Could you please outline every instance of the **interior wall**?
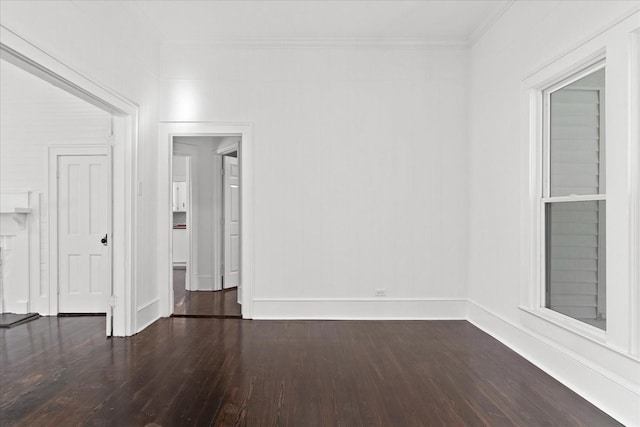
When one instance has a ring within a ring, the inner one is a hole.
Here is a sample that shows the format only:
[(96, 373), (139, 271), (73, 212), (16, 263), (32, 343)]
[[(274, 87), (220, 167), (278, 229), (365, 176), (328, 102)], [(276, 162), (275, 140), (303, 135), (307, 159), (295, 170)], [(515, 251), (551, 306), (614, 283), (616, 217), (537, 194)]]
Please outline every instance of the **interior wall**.
[[(135, 289), (135, 311), (139, 315), (134, 321), (134, 332), (141, 329), (156, 318), (157, 309), (154, 305), (158, 300), (156, 281), (155, 256), (157, 220), (155, 215), (157, 191), (155, 183), (157, 160), (155, 147), (157, 143), (157, 71), (159, 42), (160, 38), (156, 29), (125, 2), (87, 2), (65, 1), (27, 2), (4, 2), (0, 2), (0, 24), (47, 52), (74, 70), (120, 95), (134, 102), (139, 106), (138, 177), (137, 223), (134, 231), (137, 243)], [(144, 316), (139, 317), (142, 309), (146, 309)]]
[[(161, 121), (250, 122), (254, 124), (254, 282), (254, 317), (413, 317), (464, 316), (466, 269), (467, 146), (466, 141), (467, 51), (452, 49), (327, 48), (230, 48), (202, 45), (166, 44), (161, 51)], [(379, 288), (387, 296), (375, 297)], [(438, 312), (442, 305), (454, 304)]]
[[(528, 299), (529, 243), (529, 170), (528, 121), (523, 112), (526, 96), (523, 82), (533, 73), (588, 41), (638, 7), (635, 2), (516, 2), (471, 50), (470, 138), (469, 211), (469, 319), (488, 331), (606, 411), (631, 425), (640, 424), (639, 406), (640, 364), (636, 355), (631, 354), (629, 339), (633, 330), (629, 315), (629, 290), (634, 284), (629, 281), (629, 198), (627, 176), (628, 158), (628, 91), (625, 87), (634, 76), (628, 76), (629, 36), (611, 31), (602, 36), (607, 45), (607, 109), (608, 113), (607, 134), (607, 260), (608, 306), (607, 332), (604, 340), (583, 337), (519, 309)], [(626, 21), (638, 21), (637, 14)]]

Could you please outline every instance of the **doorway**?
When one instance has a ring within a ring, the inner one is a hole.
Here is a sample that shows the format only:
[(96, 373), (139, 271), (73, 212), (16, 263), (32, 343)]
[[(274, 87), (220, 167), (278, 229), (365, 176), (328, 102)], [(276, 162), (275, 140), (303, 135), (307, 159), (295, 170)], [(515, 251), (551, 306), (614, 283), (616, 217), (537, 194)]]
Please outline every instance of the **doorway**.
[[(240, 140), (237, 150), (241, 186), (239, 214), (241, 219), (240, 224), (240, 275), (241, 291), (240, 295), (242, 319), (253, 319), (254, 302), (253, 277), (253, 250), (254, 244), (253, 219), (253, 126), (249, 123), (178, 122), (161, 122), (159, 126), (158, 162), (158, 203), (161, 208), (158, 213), (160, 227), (158, 231), (158, 254), (160, 258), (157, 271), (158, 301), (161, 316), (168, 317), (174, 314), (173, 264), (172, 255), (172, 189), (172, 162), (174, 139), (182, 137), (209, 136), (234, 136)], [(197, 263), (198, 257), (191, 253), (191, 264)], [(212, 191), (220, 191), (219, 186), (215, 185)], [(191, 240), (191, 246), (196, 247)], [(219, 221), (216, 226), (220, 227)]]
[[(51, 55), (4, 27), (0, 26), (0, 55), (2, 59), (42, 81), (46, 82), (110, 115), (110, 136), (105, 148), (111, 152), (109, 165), (111, 196), (107, 203), (110, 217), (109, 222), (107, 264), (96, 260), (103, 256), (88, 250), (87, 255), (94, 254), (94, 271), (100, 271), (105, 265), (109, 265), (109, 284), (106, 296), (106, 335), (127, 336), (137, 332), (142, 310), (135, 301), (134, 282), (137, 250), (135, 232), (136, 228), (137, 206), (136, 188), (141, 189), (136, 180), (137, 172), (138, 106), (81, 75)], [(56, 207), (46, 203), (40, 204), (39, 199), (56, 191), (57, 187), (56, 179), (49, 179), (41, 191), (20, 191), (12, 200), (19, 200), (20, 216), (24, 233), (28, 238), (29, 253), (19, 259), (26, 278), (21, 288), (26, 295), (19, 301), (23, 311), (29, 311), (43, 315), (57, 315), (59, 311), (57, 258), (52, 258), (52, 253), (58, 247), (53, 245), (58, 223), (50, 220), (58, 211)], [(35, 170), (43, 170), (46, 178), (47, 153), (46, 149), (38, 151), (44, 158)], [(49, 221), (40, 222), (40, 210), (49, 209)], [(101, 145), (91, 138), (83, 139), (80, 143)], [(70, 137), (59, 143), (79, 142)], [(45, 261), (49, 265), (48, 273), (43, 267)], [(146, 319), (142, 318), (140, 324), (145, 325)], [(40, 258), (39, 252), (44, 252), (45, 257)], [(24, 165), (22, 160), (15, 165)]]
[(242, 317), (241, 294), (242, 284), (240, 276), (241, 253), (240, 238), (241, 221), (240, 208), (241, 177), (239, 163), (241, 135), (189, 135), (172, 137), (171, 174), (171, 238), (172, 242), (171, 259), (171, 289), (173, 298), (172, 315), (182, 317)]

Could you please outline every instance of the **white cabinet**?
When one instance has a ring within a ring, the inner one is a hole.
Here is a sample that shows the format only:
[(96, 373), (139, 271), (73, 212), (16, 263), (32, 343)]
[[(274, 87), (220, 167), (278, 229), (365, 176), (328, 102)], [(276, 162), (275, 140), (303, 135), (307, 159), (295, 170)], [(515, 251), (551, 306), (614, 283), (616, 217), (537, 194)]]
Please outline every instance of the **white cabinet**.
[(188, 188), (186, 182), (173, 182), (173, 212), (186, 212), (188, 208)]
[(189, 249), (188, 240), (188, 234), (186, 229), (173, 229), (173, 261), (174, 265), (186, 265), (188, 258)]

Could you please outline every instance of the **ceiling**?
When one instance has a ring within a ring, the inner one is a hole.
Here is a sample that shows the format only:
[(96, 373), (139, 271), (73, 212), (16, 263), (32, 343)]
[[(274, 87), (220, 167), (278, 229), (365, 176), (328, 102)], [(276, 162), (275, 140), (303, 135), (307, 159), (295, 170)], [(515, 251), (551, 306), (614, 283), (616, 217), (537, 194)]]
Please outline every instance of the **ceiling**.
[(512, 4), (512, 0), (472, 1), (314, 1), (301, 0), (279, 1), (144, 1), (127, 2), (127, 6), (146, 18), (161, 35), (165, 42), (245, 42), (268, 41), (345, 41), (349, 40), (398, 42), (466, 44), (474, 41)]

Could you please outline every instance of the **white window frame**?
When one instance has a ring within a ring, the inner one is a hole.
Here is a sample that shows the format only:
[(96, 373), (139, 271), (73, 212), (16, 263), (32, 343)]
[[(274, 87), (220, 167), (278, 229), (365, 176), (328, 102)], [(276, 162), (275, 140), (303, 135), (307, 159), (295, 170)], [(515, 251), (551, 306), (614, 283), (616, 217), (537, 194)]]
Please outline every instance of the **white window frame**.
[[(640, 258), (640, 126), (637, 119), (640, 115), (640, 73), (640, 11), (634, 11), (572, 46), (547, 46), (548, 60), (540, 63), (540, 51), (532, 55), (531, 68), (520, 80), (521, 108), (519, 146), (520, 189), (518, 196), (520, 203), (520, 303), (508, 320), (516, 329), (504, 329), (506, 335), (521, 327), (524, 336), (510, 335), (515, 346), (532, 354), (540, 366), (564, 382), (572, 384), (580, 394), (605, 403), (603, 407), (622, 421), (636, 420), (638, 414), (632, 410), (637, 400), (636, 390), (640, 377)], [(606, 100), (607, 124), (606, 128), (607, 268), (607, 332), (543, 307), (540, 289), (542, 285), (541, 219), (543, 118), (543, 90), (598, 62), (606, 53)], [(537, 344), (526, 344), (531, 340)]]
[[(537, 113), (542, 116), (542, 140), (540, 145), (541, 167), (540, 175), (542, 179), (542, 184), (538, 197), (540, 205), (539, 210), (540, 244), (538, 249), (540, 253), (540, 274), (538, 308), (543, 311), (550, 311), (549, 315), (554, 317), (558, 315), (571, 324), (575, 321), (580, 323), (573, 326), (604, 339), (603, 334), (604, 330), (546, 307), (547, 299), (547, 253), (546, 206), (555, 203), (590, 201), (606, 201), (606, 183), (605, 192), (599, 194), (556, 196), (551, 196), (551, 95), (556, 92), (595, 72), (606, 68), (606, 58), (602, 52), (582, 67), (573, 70), (575, 72), (567, 77), (561, 78), (554, 83), (541, 90), (542, 101), (541, 110)], [(604, 165), (606, 145), (600, 149), (600, 164), (606, 174)], [(603, 101), (601, 105), (600, 124), (606, 123), (606, 112)], [(603, 133), (600, 140), (606, 144), (606, 139)], [(601, 125), (601, 132), (605, 132), (605, 127)], [(572, 72), (568, 70), (564, 74)], [(606, 176), (602, 177), (606, 181)]]
[[(640, 42), (639, 11), (635, 11), (608, 26), (573, 48), (559, 53), (521, 77), (522, 113), (521, 185), (521, 268), (519, 316), (523, 327), (531, 333), (578, 354), (590, 353), (596, 359), (617, 371), (626, 372), (623, 368), (629, 359), (640, 360), (640, 285), (637, 280), (640, 275), (640, 218), (637, 214), (640, 206), (640, 185), (637, 178), (640, 159), (638, 144), (638, 71), (640, 60)], [(605, 104), (607, 119), (605, 132), (606, 154), (606, 248), (607, 254), (606, 331), (546, 308), (543, 292), (544, 281), (542, 224), (543, 156), (544, 117), (542, 113), (544, 104), (543, 91), (600, 62), (606, 57), (606, 95)], [(611, 365), (609, 358), (618, 361)]]
[(526, 237), (522, 240), (527, 243), (527, 247), (523, 249), (530, 255), (526, 260), (527, 264), (523, 269), (523, 295), (520, 309), (529, 314), (593, 341), (606, 344), (608, 332), (550, 309), (546, 307), (545, 212), (545, 205), (552, 200), (556, 202), (561, 201), (606, 200), (606, 195), (542, 197), (550, 194), (547, 168), (549, 164), (549, 129), (546, 114), (549, 110), (549, 99), (548, 94), (606, 66), (606, 48), (602, 46), (574, 61), (559, 61), (563, 64), (549, 64), (523, 80), (523, 91), (527, 94), (524, 120), (528, 123), (526, 138), (528, 142), (527, 162), (529, 166), (527, 187), (529, 198), (525, 209)]

